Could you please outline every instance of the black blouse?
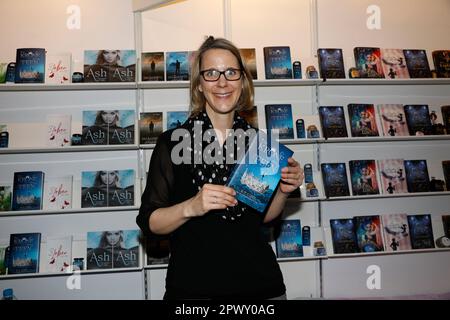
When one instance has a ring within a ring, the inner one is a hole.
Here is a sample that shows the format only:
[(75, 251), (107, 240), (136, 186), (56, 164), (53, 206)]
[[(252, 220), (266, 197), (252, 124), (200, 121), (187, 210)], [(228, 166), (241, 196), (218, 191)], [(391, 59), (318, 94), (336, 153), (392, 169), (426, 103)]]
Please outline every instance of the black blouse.
[[(285, 289), (282, 274), (273, 251), (262, 231), (263, 215), (249, 207), (239, 220), (232, 222), (221, 218), (220, 212), (209, 212), (203, 216), (192, 218), (170, 234), (171, 253), (167, 273), (165, 299), (208, 299), (223, 298), (264, 299), (284, 295)], [(157, 209), (171, 206), (193, 197), (198, 191), (193, 182), (192, 171), (189, 164), (175, 165), (171, 160), (171, 150), (179, 142), (171, 141), (172, 129), (160, 135), (152, 155), (145, 189), (143, 195), (137, 223), (147, 237), (160, 237), (149, 230), (149, 216)]]

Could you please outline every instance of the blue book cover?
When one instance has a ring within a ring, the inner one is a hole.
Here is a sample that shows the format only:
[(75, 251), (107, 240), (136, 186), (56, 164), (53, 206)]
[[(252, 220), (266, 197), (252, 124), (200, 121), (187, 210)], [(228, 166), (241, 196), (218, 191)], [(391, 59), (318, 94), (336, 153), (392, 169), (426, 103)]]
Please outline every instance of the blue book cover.
[(326, 79), (331, 79), (346, 78), (345, 73), (344, 64), (343, 60), (342, 49), (328, 49), (322, 48), (324, 49), (318, 49), (317, 53), (318, 55), (319, 66), (320, 74), (321, 78)]
[(39, 272), (39, 262), (40, 252), (41, 234), (39, 233), (25, 233), (21, 234), (10, 234), (10, 247), (9, 266), (8, 273), (11, 274), (36, 273)]
[(189, 69), (189, 51), (181, 51), (177, 52), (166, 52), (166, 81), (183, 81), (189, 80), (190, 76)]
[(109, 124), (108, 129), (108, 144), (112, 145), (127, 144), (134, 144), (135, 132), (135, 110), (114, 110), (117, 114), (117, 120)]
[(408, 215), (407, 220), (408, 218), (409, 229), (410, 231), (411, 245), (413, 249), (418, 249), (435, 248), (433, 232), (431, 218), (430, 214), (424, 214), (422, 215)]
[(28, 171), (24, 172), (14, 172), (13, 191), (12, 211), (25, 210), (41, 210), (43, 202), (43, 195), (44, 173), (41, 171)]
[(108, 184), (109, 180), (108, 171), (104, 170), (98, 171), (83, 171), (81, 174), (81, 208), (104, 207), (108, 206)]
[(84, 50), (84, 82), (135, 82), (136, 62), (136, 50), (123, 50), (116, 49), (112, 50)]
[(269, 139), (262, 139), (261, 133), (258, 138), (253, 139), (244, 157), (237, 162), (229, 178), (227, 186), (233, 188), (236, 192), (236, 199), (242, 202), (260, 212), (265, 211), (281, 178), (281, 168), (288, 166), (288, 158), (293, 155), (293, 151), (283, 145)]
[(319, 109), (319, 114), (323, 132), (323, 136), (326, 138), (335, 138), (348, 137), (347, 128), (345, 118), (344, 110), (342, 106), (320, 106)]
[(327, 198), (329, 197), (348, 196), (350, 195), (346, 168), (345, 163), (322, 163), (321, 168), (325, 193)]
[(349, 118), (351, 126), (351, 133), (353, 137), (362, 137), (379, 136), (378, 128), (377, 126), (375, 114), (375, 109), (373, 104), (349, 104), (348, 107)]
[(377, 214), (373, 216), (358, 216), (354, 218), (355, 222), (355, 229), (357, 240), (358, 247), (360, 252), (367, 252), (384, 251), (383, 238), (382, 238), (380, 218)]
[(330, 219), (330, 224), (334, 254), (355, 253), (359, 251), (357, 241), (355, 230), (354, 220), (351, 218), (345, 218), (341, 219)]
[(134, 193), (135, 171), (132, 169), (128, 169), (126, 170), (112, 170), (108, 171), (109, 181), (110, 179), (110, 184), (108, 184), (108, 203), (107, 201), (108, 206), (134, 206)]
[(429, 65), (427, 56), (425, 50), (416, 50), (405, 49), (403, 52), (406, 59), (406, 64), (411, 78), (431, 78), (432, 76)]
[(109, 118), (112, 117), (109, 110), (82, 110), (82, 134), (81, 143), (84, 145), (104, 145), (108, 144), (108, 122), (116, 121)]
[(292, 66), (290, 48), (289, 46), (275, 46), (271, 47), (263, 47), (264, 54), (265, 72), (266, 79), (292, 79), (293, 76), (292, 71)]
[(408, 192), (430, 192), (430, 182), (426, 160), (405, 160), (404, 163), (406, 174), (406, 180), (407, 184)]
[(15, 83), (44, 83), (45, 77), (45, 57), (46, 53), (44, 48), (21, 48), (16, 51), (15, 81)]
[(297, 257), (303, 257), (303, 249), (301, 229), (301, 221), (298, 219), (292, 219), (288, 220), (281, 220), (280, 233), (276, 241), (276, 249), (278, 258)]
[(189, 116), (189, 112), (187, 111), (167, 111), (167, 130), (168, 130), (180, 127), (188, 118)]
[(269, 133), (269, 130), (277, 129), (279, 132), (279, 139), (294, 139), (294, 135), (292, 115), (292, 108), (290, 104), (271, 104), (265, 105), (266, 127)]
[(408, 128), (410, 136), (415, 136), (432, 135), (432, 126), (429, 109), (428, 105), (404, 105), (404, 110), (406, 118)]

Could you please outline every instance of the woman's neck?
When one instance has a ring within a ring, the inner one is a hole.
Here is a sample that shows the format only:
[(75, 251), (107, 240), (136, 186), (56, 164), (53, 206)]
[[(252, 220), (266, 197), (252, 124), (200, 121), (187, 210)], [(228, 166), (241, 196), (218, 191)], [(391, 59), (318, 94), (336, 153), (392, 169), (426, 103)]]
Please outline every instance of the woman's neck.
[(206, 107), (206, 112), (214, 128), (218, 134), (219, 141), (220, 145), (222, 145), (225, 139), (226, 135), (226, 130), (228, 129), (232, 129), (233, 125), (234, 115), (234, 110), (231, 112), (225, 114), (221, 114), (213, 111), (210, 107)]

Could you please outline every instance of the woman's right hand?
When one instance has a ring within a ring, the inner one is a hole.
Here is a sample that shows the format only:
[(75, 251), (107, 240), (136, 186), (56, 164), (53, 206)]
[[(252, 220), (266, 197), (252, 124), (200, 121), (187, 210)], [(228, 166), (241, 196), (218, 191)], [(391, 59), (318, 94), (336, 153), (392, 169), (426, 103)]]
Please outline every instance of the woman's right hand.
[(209, 184), (204, 184), (200, 191), (193, 197), (192, 197), (188, 203), (187, 209), (185, 213), (185, 217), (189, 218), (198, 216), (202, 216), (211, 210), (219, 209), (223, 209), (234, 206), (238, 203), (234, 196), (237, 194), (232, 188), (221, 185)]

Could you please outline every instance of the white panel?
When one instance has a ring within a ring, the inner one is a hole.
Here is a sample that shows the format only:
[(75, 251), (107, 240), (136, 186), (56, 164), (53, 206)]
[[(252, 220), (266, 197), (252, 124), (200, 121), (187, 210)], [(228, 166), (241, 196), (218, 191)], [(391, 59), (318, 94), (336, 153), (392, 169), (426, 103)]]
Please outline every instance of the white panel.
[(288, 300), (307, 298), (318, 298), (320, 295), (318, 288), (318, 275), (319, 261), (294, 261), (292, 262), (281, 262), (280, 267), (282, 271), (285, 285), (286, 285), (286, 293)]
[(147, 277), (149, 286), (148, 299), (153, 300), (162, 300), (164, 296), (165, 290), (165, 280), (167, 271), (167, 267), (162, 269), (156, 269), (146, 270), (147, 274)]

